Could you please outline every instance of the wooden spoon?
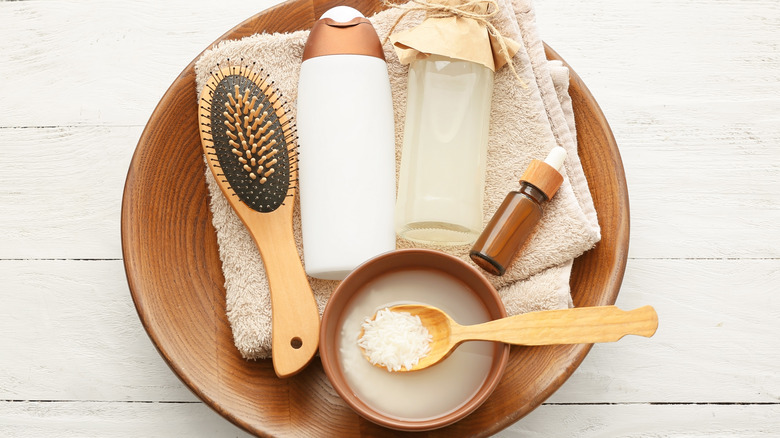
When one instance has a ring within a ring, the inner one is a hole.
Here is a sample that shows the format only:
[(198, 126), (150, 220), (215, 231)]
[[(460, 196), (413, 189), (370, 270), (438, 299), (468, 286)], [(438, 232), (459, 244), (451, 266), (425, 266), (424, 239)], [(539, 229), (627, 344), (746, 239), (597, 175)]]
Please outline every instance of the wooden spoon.
[(481, 340), (502, 342), (517, 345), (541, 345), (614, 342), (629, 334), (651, 337), (655, 332), (658, 325), (657, 314), (651, 306), (645, 306), (631, 311), (625, 311), (613, 306), (586, 307), (557, 310), (533, 312), (495, 320), (480, 324), (467, 326), (459, 325), (440, 309), (424, 305), (400, 305), (389, 308), (391, 311), (404, 312), (420, 317), (421, 322), (432, 336), (431, 351), (409, 370), (402, 367), (400, 371), (413, 371), (423, 369), (438, 363), (447, 357), (462, 342), (472, 340)]

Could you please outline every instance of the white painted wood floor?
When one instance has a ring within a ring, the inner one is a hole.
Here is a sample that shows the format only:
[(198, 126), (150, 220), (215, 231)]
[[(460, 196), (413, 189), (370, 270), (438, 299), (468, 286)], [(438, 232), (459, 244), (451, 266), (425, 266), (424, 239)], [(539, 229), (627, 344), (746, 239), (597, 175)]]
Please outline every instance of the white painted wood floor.
[[(780, 191), (780, 2), (773, 0), (594, 0), (588, 1), (536, 0), (542, 37), (574, 67), (601, 104), (620, 146), (629, 185), (632, 227), (630, 257), (618, 305), (627, 309), (652, 304), (660, 315), (660, 328), (654, 339), (627, 338), (618, 343), (596, 345), (572, 378), (540, 408), (502, 432), (499, 437), (556, 436), (608, 437), (707, 436), (780, 436)], [(119, 223), (122, 188), (131, 155), (150, 113), (173, 79), (203, 48), (231, 27), (277, 1), (127, 0), (119, 1), (0, 1), (0, 324), (0, 437), (140, 436), (187, 437), (247, 436), (196, 399), (166, 366), (144, 332), (131, 302), (121, 259)]]

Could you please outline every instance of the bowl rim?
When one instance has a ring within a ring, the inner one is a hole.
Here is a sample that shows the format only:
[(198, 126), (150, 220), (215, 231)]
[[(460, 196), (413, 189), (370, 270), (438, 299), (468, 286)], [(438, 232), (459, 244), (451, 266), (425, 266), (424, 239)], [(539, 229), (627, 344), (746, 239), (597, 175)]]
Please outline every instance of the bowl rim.
[[(494, 303), (500, 319), (507, 316), (505, 307), (497, 291), (485, 276), (462, 259), (438, 250), (414, 248), (392, 250), (376, 256), (366, 261), (353, 270), (338, 286), (329, 299), (324, 310), (321, 321), (319, 353), (324, 372), (333, 387), (345, 403), (357, 413), (368, 420), (385, 427), (405, 431), (426, 431), (448, 426), (466, 417), (483, 404), (491, 395), (502, 379), (509, 358), (510, 344), (496, 344), (492, 364), (484, 382), (472, 396), (458, 407), (441, 416), (417, 420), (411, 419), (402, 419), (383, 414), (361, 400), (355, 393), (351, 391), (338, 366), (338, 354), (334, 351), (332, 355), (328, 348), (330, 339), (343, 314), (334, 309), (344, 309), (365, 285), (377, 278), (406, 269), (434, 269), (451, 277), (451, 272), (446, 272), (432, 265), (411, 263), (412, 260), (433, 260), (455, 267), (460, 276), (471, 278)], [(364, 278), (363, 270), (380, 270), (378, 275)], [(485, 301), (483, 294), (479, 293), (478, 297), (486, 306), (489, 313), (494, 313)], [(387, 269), (379, 269), (378, 266), (390, 264)], [(393, 265), (394, 259), (403, 260), (397, 265)], [(456, 279), (464, 283), (462, 278)], [(470, 284), (469, 289), (474, 289)]]

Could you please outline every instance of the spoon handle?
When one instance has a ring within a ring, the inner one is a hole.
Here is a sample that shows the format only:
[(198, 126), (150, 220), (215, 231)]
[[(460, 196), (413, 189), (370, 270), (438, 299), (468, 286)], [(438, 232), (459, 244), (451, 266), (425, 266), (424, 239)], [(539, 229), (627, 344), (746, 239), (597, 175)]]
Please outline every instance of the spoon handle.
[(598, 306), (526, 313), (481, 324), (461, 327), (457, 334), (460, 341), (471, 340), (483, 340), (498, 341), (518, 345), (539, 345), (614, 342), (629, 334), (651, 337), (655, 332), (658, 325), (657, 314), (651, 306), (646, 306), (629, 311), (622, 310), (615, 306)]

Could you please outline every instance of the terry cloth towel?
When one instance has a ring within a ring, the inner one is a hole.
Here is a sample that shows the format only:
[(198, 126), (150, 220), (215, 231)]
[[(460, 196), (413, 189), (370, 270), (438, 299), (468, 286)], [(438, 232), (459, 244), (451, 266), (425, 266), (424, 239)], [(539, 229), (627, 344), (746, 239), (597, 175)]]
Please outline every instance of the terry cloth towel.
[[(588, 186), (577, 155), (573, 116), (567, 90), (568, 72), (562, 65), (548, 63), (537, 30), (530, 0), (499, 0), (500, 12), (492, 22), (503, 35), (522, 44), (513, 61), (517, 71), (528, 87), (523, 87), (507, 67), (496, 71), (490, 121), (485, 199), (483, 211), (486, 224), (508, 192), (518, 188), (518, 180), (532, 159), (544, 159), (552, 146), (559, 145), (567, 150), (564, 182), (556, 195), (547, 206), (540, 224), (523, 252), (501, 278), (485, 274), (499, 291), (510, 315), (533, 311), (571, 307), (569, 277), (572, 260), (593, 246), (600, 238), (599, 228)], [(247, 359), (268, 358), (271, 354), (271, 308), (268, 286), (260, 255), (245, 228), (224, 199), (210, 171), (204, 166), (225, 280), (227, 313), (237, 349)], [(221, 42), (204, 53), (195, 65), (198, 93), (218, 64), (225, 66), (242, 58), (244, 64), (255, 62), (269, 72), (282, 94), (288, 97), (288, 107), (294, 114), (301, 58), (308, 31), (282, 34), (258, 34), (239, 40)], [(400, 158), (406, 103), (407, 67), (400, 64), (389, 42), (384, 47), (393, 94), (396, 129), (396, 159)], [(392, 9), (369, 17), (382, 41), (402, 11)], [(338, 282), (309, 278), (321, 313)], [(408, 13), (395, 30), (404, 30), (419, 24), (423, 17), (420, 12)], [(468, 261), (468, 246), (436, 248)], [(297, 205), (293, 224), (299, 252), (303, 251), (300, 236), (300, 219)], [(398, 239), (397, 248), (410, 248), (418, 245)]]

